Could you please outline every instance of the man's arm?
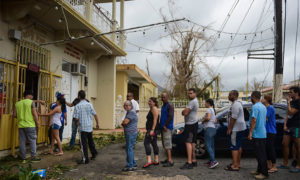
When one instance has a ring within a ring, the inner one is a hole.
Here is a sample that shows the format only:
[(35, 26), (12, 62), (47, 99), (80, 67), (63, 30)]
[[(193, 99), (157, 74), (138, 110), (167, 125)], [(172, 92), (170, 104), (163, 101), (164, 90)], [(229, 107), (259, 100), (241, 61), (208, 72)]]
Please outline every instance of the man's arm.
[[(287, 102), (288, 108), (287, 109), (288, 115), (294, 115), (299, 112), (299, 110), (295, 108), (291, 107), (290, 102), (290, 98)], [(300, 106), (299, 104), (296, 104), (296, 106)]]
[(31, 106), (31, 109), (32, 113), (36, 126), (37, 132), (40, 128), (39, 121), (38, 122), (38, 117), (37, 108), (35, 106), (34, 101)]
[(252, 140), (252, 133), (256, 125), (256, 118), (254, 117), (252, 117), (250, 127), (248, 138), (250, 140)]
[(231, 117), (230, 120), (228, 127), (227, 134), (228, 136), (230, 134), (236, 121), (237, 120)]
[(190, 113), (191, 109), (190, 108), (186, 108), (182, 111), (182, 115), (185, 116), (186, 116)]
[(136, 112), (137, 114), (140, 110), (139, 105), (135, 100), (135, 104), (136, 108), (135, 106)]
[(74, 106), (73, 103), (66, 102), (66, 105), (69, 107), (73, 107)]
[(287, 115), (284, 122), (284, 129), (283, 127), (284, 131), (288, 131), (287, 124), (288, 119), (288, 115)]
[(41, 100), (33, 100), (34, 103), (39, 103), (43, 105), (45, 105), (45, 101)]
[(94, 115), (94, 116), (96, 123), (96, 129), (99, 129), (99, 120), (97, 114)]
[(166, 127), (170, 124), (174, 116), (174, 106), (171, 104), (169, 104), (167, 108), (168, 112), (168, 115), (167, 120), (164, 125), (165, 126), (163, 126), (165, 131), (166, 131)]
[(13, 117), (16, 118), (17, 118), (17, 115), (15, 107), (13, 110)]

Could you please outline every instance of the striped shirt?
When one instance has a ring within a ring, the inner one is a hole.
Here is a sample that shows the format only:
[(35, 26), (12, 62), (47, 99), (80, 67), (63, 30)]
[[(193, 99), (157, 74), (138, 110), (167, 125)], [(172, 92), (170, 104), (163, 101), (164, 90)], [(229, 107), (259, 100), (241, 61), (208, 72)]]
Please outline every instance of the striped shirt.
[(90, 103), (85, 100), (81, 100), (80, 103), (75, 106), (74, 115), (73, 113), (73, 118), (75, 118), (79, 120), (79, 131), (82, 132), (92, 132), (93, 128), (93, 116), (97, 114), (96, 113), (91, 103)]

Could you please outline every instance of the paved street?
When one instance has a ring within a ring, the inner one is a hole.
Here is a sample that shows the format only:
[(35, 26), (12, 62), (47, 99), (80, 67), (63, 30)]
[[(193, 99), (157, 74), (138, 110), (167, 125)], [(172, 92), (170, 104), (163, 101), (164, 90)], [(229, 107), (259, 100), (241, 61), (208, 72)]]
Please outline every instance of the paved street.
[[(232, 161), (227, 154), (217, 154), (216, 157), (220, 164), (218, 168), (214, 169), (208, 169), (202, 164), (208, 160), (198, 160), (198, 167), (191, 170), (180, 170), (179, 168), (186, 160), (184, 156), (178, 155), (174, 158), (175, 166), (170, 168), (165, 168), (161, 166), (155, 166), (145, 169), (141, 168), (146, 161), (143, 143), (139, 142), (135, 149), (135, 154), (138, 166), (138, 170), (130, 173), (125, 173), (121, 171), (125, 164), (125, 151), (122, 147), (122, 144), (114, 144), (106, 147), (99, 151), (99, 155), (96, 160), (87, 165), (80, 165), (75, 170), (65, 173), (64, 177), (75, 179), (79, 179), (83, 177), (87, 179), (128, 179), (132, 180), (137, 179), (187, 179), (211, 179), (215, 180), (220, 179), (224, 180), (225, 179), (255, 179), (249, 174), (251, 170), (255, 170), (256, 165), (256, 161), (254, 157), (248, 155), (247, 157), (243, 158), (242, 167), (239, 172), (228, 172), (222, 169)], [(300, 174), (292, 174), (287, 171), (289, 170), (281, 170), (275, 174), (271, 174), (269, 179), (280, 180), (284, 179), (293, 180), (300, 179)], [(160, 153), (160, 160), (164, 160), (164, 153)], [(80, 154), (78, 151), (78, 159), (80, 158)], [(277, 162), (282, 163), (281, 158)], [(159, 150), (162, 150), (161, 145)], [(160, 146), (161, 142), (159, 142)]]

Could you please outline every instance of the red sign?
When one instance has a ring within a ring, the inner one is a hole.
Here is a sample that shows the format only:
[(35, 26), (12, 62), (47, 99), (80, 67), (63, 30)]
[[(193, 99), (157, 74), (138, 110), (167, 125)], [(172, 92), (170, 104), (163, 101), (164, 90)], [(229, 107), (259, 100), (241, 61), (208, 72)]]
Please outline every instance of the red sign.
[(40, 68), (36, 65), (34, 64), (29, 64), (28, 67), (29, 70), (35, 72), (39, 72)]

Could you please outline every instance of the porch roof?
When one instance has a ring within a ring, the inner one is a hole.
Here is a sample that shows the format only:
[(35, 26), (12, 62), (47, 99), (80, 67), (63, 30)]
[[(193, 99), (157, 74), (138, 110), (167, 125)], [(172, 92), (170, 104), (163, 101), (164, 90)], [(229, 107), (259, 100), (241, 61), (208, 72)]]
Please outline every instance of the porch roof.
[(129, 78), (140, 83), (150, 83), (156, 87), (157, 87), (157, 84), (153, 81), (149, 75), (148, 75), (141, 69), (136, 65), (134, 64), (120, 64), (116, 65), (116, 71), (122, 72), (126, 72), (127, 73)]

